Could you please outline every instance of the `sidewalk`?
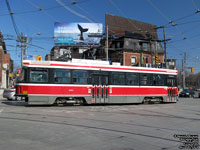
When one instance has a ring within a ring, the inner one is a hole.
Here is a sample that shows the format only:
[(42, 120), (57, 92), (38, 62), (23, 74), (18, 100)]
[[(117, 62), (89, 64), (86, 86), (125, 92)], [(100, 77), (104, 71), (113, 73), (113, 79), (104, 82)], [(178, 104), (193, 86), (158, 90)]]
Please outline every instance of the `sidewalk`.
[(0, 89), (0, 99), (3, 99), (3, 93), (4, 89)]

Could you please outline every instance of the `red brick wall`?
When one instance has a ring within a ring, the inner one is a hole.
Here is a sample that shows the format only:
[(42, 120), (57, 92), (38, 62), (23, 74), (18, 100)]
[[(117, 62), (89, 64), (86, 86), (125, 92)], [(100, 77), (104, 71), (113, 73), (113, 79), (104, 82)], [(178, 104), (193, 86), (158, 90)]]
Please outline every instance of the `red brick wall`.
[(10, 54), (4, 54), (3, 61), (4, 65), (6, 63), (8, 63), (10, 67)]
[[(131, 57), (135, 57), (136, 59), (136, 64), (137, 66), (140, 62), (140, 53), (132, 52), (124, 52), (123, 55), (123, 60), (124, 58), (123, 63), (125, 66), (131, 66)], [(155, 55), (150, 56), (152, 55), (150, 54), (143, 54), (143, 64), (146, 64), (147, 63), (146, 60), (147, 55), (148, 57), (148, 62), (150, 64), (152, 64), (152, 61), (155, 57)], [(164, 59), (163, 55), (158, 55), (159, 57), (159, 62), (163, 63), (164, 61)]]
[(3, 60), (3, 51), (0, 46), (0, 82), (2, 82), (2, 74)]
[(140, 53), (126, 52), (124, 52), (123, 57), (123, 64), (126, 66), (131, 66), (131, 57), (135, 57), (136, 59), (136, 66), (139, 62), (140, 60)]
[[(9, 67), (11, 67), (10, 58), (10, 54), (4, 54), (3, 49), (0, 48), (0, 82), (2, 82), (2, 74), (3, 64), (8, 63), (9, 65)], [(9, 68), (9, 70), (10, 70), (10, 69)]]

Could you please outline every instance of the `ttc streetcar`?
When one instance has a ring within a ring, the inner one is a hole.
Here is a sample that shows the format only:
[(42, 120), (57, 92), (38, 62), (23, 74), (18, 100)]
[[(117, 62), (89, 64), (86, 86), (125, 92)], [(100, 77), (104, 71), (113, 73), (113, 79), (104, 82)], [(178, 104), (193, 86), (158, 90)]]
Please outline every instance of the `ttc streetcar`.
[(106, 61), (91, 60), (73, 59), (67, 62), (51, 61), (42, 61), (24, 60), (21, 75), (18, 82), (16, 84), (16, 95), (19, 96), (24, 97), (28, 104), (35, 105), (42, 105), (65, 104), (69, 103), (80, 104), (105, 104), (116, 103), (114, 104), (142, 103), (151, 101), (166, 102), (176, 102), (178, 97), (177, 80), (177, 70), (155, 68), (122, 66), (116, 63), (110, 64)]

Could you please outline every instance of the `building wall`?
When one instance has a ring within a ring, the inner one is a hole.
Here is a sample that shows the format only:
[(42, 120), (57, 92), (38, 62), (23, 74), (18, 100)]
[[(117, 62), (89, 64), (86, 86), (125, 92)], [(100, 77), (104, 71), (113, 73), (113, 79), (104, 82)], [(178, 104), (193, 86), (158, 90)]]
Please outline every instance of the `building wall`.
[(1, 45), (0, 48), (0, 87), (1, 89), (2, 80), (2, 76), (3, 62), (3, 53), (4, 55)]
[(0, 45), (0, 88), (7, 88), (7, 87), (9, 83), (8, 79), (9, 80), (8, 76), (9, 78), (9, 73), (11, 68), (10, 55), (11, 54), (5, 54), (2, 47)]
[(110, 53), (109, 51), (109, 60), (111, 60), (113, 62), (120, 62), (122, 66), (123, 64), (123, 53), (121, 51), (117, 51), (117, 52)]
[[(136, 33), (144, 37), (145, 38), (149, 38), (149, 36), (156, 40), (157, 38), (157, 32), (156, 25), (151, 24), (126, 18), (118, 16), (115, 16), (110, 14), (106, 14), (105, 19), (105, 26), (108, 26), (109, 30), (108, 29), (109, 35), (119, 36), (123, 36), (125, 35), (125, 31), (128, 32), (136, 34)], [(138, 30), (139, 29), (141, 30)]]
[(51, 59), (51, 55), (49, 54), (48, 53), (45, 57), (46, 62), (47, 61), (50, 61)]
[[(122, 51), (124, 52), (120, 52), (114, 53), (110, 55), (110, 59), (114, 62), (120, 62), (120, 59), (118, 58), (122, 58), (122, 65), (128, 66), (132, 66), (131, 62), (131, 58), (134, 57), (136, 58), (136, 62), (134, 66), (139, 66), (140, 62), (141, 55), (142, 55), (143, 59), (143, 62), (141, 66), (142, 66), (146, 67), (147, 65), (145, 64), (150, 64), (154, 65), (155, 63), (155, 55), (148, 54), (142, 53), (144, 54), (137, 53), (139, 52), (130, 52)], [(160, 54), (158, 55), (159, 57), (159, 62), (162, 63), (164, 62), (164, 56)]]

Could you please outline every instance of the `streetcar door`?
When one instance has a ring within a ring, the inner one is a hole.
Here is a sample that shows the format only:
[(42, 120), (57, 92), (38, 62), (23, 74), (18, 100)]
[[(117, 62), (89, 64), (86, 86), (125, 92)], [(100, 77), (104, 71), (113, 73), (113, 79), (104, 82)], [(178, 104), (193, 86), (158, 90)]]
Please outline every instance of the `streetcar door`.
[(176, 79), (172, 77), (168, 77), (167, 79), (168, 91), (168, 101), (175, 101), (176, 97)]
[(94, 74), (93, 76), (92, 74), (92, 86), (93, 84), (92, 89), (92, 103), (108, 103), (108, 93), (109, 91), (108, 82), (109, 84), (108, 79), (109, 79), (108, 75), (98, 75)]

